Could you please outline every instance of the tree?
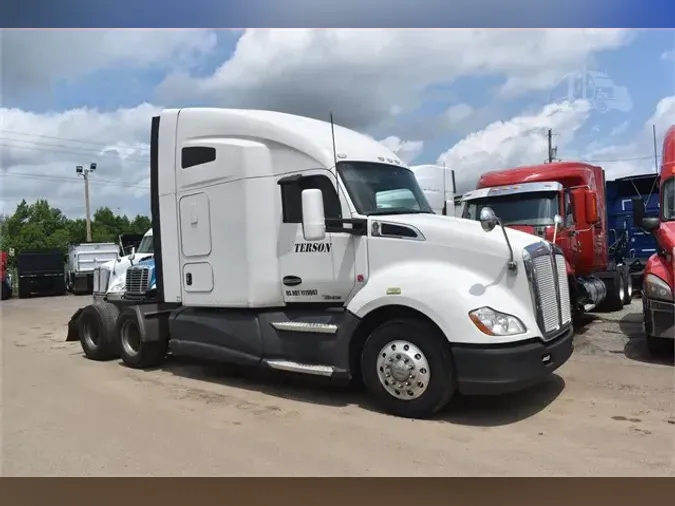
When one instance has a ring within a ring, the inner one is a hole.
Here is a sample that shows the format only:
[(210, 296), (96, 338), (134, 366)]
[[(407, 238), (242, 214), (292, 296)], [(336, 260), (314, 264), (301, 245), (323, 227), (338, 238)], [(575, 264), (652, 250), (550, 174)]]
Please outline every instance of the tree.
[[(23, 199), (12, 214), (0, 216), (0, 250), (7, 251), (12, 247), (17, 254), (24, 250), (57, 248), (65, 254), (69, 243), (86, 242), (86, 224), (84, 219), (70, 219), (62, 213), (60, 209), (50, 206), (47, 200), (41, 199), (30, 205)], [(138, 215), (131, 222), (126, 215), (120, 216), (105, 206), (94, 211), (92, 223), (92, 242), (116, 242), (121, 234), (144, 234), (151, 226), (150, 218)], [(9, 263), (15, 263), (12, 258)]]

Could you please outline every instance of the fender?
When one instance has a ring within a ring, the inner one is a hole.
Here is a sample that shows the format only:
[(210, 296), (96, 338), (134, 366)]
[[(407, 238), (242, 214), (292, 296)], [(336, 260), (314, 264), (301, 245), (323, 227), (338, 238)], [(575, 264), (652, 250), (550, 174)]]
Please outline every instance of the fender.
[(74, 341), (78, 341), (80, 339), (78, 325), (80, 315), (84, 308), (80, 308), (73, 314), (68, 324), (68, 330), (66, 340), (66, 342)]
[[(423, 313), (439, 327), (449, 341), (455, 343), (492, 344), (507, 343), (540, 337), (540, 331), (534, 318), (529, 287), (521, 265), (518, 276), (514, 276), (507, 271), (506, 263), (496, 279), (487, 279), (484, 273), (469, 271), (463, 266), (437, 261), (396, 262), (371, 274), (365, 286), (357, 292), (348, 304), (347, 309), (361, 319), (372, 311), (387, 305), (402, 305)], [(513, 315), (520, 319), (528, 330), (524, 334), (502, 337), (487, 336), (478, 330), (468, 316), (470, 311), (487, 305), (496, 310)], [(447, 280), (455, 280), (449, 286)]]

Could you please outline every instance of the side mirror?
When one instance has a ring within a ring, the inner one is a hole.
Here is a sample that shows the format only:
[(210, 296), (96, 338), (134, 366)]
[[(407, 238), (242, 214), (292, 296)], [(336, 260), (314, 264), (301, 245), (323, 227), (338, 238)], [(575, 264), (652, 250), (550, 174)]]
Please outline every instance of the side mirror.
[(645, 216), (645, 206), (643, 201), (641, 197), (634, 197), (631, 199), (632, 209), (632, 215), (634, 226), (638, 227), (642, 227), (642, 223)]
[(599, 219), (598, 204), (597, 198), (597, 194), (593, 191), (588, 190), (585, 195), (586, 205), (586, 221), (590, 224), (594, 224), (598, 223)]
[(493, 230), (496, 226), (498, 221), (495, 212), (489, 207), (483, 207), (480, 212), (479, 219), (482, 227), (485, 232), (489, 232)]
[(651, 233), (657, 230), (660, 226), (660, 221), (658, 217), (644, 217), (641, 222), (640, 227), (647, 232)]
[(301, 196), (302, 201), (303, 227), (303, 236), (306, 241), (318, 241), (323, 240), (326, 236), (326, 228), (325, 215), (322, 190), (314, 188), (303, 190)]
[(132, 263), (135, 258), (135, 248), (136, 247), (132, 246), (130, 255), (129, 259)]

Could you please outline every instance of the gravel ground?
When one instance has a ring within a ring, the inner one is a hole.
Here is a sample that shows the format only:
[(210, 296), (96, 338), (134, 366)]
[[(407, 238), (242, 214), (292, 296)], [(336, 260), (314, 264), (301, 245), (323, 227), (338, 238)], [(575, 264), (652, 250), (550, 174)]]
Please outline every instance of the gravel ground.
[(455, 476), (675, 476), (675, 375), (672, 357), (652, 361), (647, 354), (641, 329), (639, 298), (621, 312), (591, 317), (577, 335), (575, 354), (548, 382), (524, 392), (495, 398), (457, 398), (437, 419), (426, 421), (404, 420), (375, 412), (364, 394), (346, 392), (305, 378), (257, 373), (172, 359), (156, 371), (133, 371), (116, 362), (96, 363), (83, 358), (79, 343), (65, 343), (67, 323), (75, 309), (88, 303), (89, 297), (70, 296), (3, 301), (2, 305), (2, 474), (6, 476)]

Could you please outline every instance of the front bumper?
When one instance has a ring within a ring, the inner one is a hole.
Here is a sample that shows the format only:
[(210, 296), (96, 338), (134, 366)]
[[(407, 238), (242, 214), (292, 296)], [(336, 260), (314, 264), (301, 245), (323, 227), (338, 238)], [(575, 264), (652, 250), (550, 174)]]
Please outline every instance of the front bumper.
[(571, 325), (562, 335), (546, 343), (539, 340), (530, 340), (524, 343), (486, 346), (454, 345), (453, 349), (459, 393), (469, 395), (489, 395), (507, 393), (524, 389), (538, 383), (546, 378), (569, 359), (573, 351), (573, 329)]
[(669, 339), (675, 339), (675, 304), (668, 302), (659, 301), (643, 297), (643, 304), (644, 320), (647, 333), (650, 337), (664, 338)]

